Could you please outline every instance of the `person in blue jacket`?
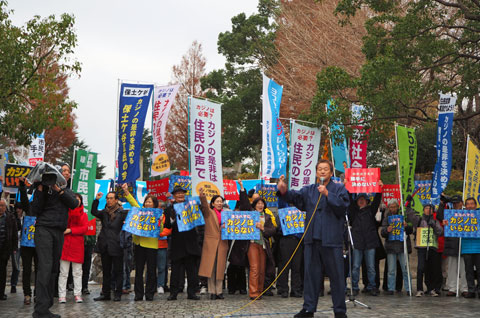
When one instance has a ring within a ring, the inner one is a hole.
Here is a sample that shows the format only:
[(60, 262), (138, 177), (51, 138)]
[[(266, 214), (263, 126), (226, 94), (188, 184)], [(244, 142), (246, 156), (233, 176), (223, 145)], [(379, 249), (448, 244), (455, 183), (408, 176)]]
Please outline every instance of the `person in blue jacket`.
[(287, 189), (285, 177), (281, 176), (277, 186), (277, 196), (299, 208), (306, 209), (306, 224), (310, 224), (304, 238), (304, 302), (302, 310), (293, 317), (313, 317), (317, 307), (323, 267), (330, 280), (332, 301), (335, 317), (346, 317), (344, 267), (344, 263), (342, 250), (344, 234), (345, 214), (350, 202), (348, 193), (343, 184), (337, 184), (330, 181), (334, 171), (334, 165), (328, 160), (320, 159), (316, 166), (316, 175), (318, 183), (306, 186), (297, 191)]

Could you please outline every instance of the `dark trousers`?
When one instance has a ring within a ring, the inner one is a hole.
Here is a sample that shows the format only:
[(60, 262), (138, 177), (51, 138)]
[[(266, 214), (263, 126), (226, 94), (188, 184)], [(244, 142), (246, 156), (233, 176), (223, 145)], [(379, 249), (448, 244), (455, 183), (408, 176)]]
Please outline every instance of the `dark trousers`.
[(304, 301), (303, 308), (310, 312), (316, 312), (318, 300), (320, 290), (319, 286), (322, 275), (322, 269), (325, 268), (325, 273), (330, 279), (332, 302), (333, 300), (333, 308), (335, 313), (346, 313), (345, 294), (344, 263), (342, 251), (341, 247), (336, 248), (323, 246), (321, 241), (314, 240), (312, 244), (305, 244), (304, 249), (305, 272), (304, 281)]
[(197, 265), (196, 267), (197, 256), (188, 255), (188, 256), (176, 260), (172, 260), (172, 264), (170, 286), (170, 293), (173, 295), (177, 295), (180, 291), (181, 287), (179, 282), (184, 280), (184, 276), (182, 266), (185, 270), (187, 275), (187, 279), (188, 285), (187, 290), (188, 296), (195, 296), (196, 291), (198, 284)]
[(111, 256), (107, 253), (102, 253), (101, 256), (103, 275), (102, 292), (104, 296), (108, 297), (110, 296), (112, 281), (112, 269), (115, 275), (115, 288), (114, 292), (116, 296), (121, 296), (122, 292), (122, 288), (123, 276), (122, 274), (123, 270), (123, 255), (115, 256)]
[(38, 262), (36, 255), (35, 248), (31, 247), (22, 246), (21, 249), (22, 269), (23, 267), (22, 277), (22, 281), (24, 296), (32, 296), (31, 284), (32, 264), (34, 262), (35, 269), (34, 270), (37, 276)]
[(82, 290), (84, 290), (88, 289), (88, 284), (90, 273), (91, 266), (92, 262), (92, 255), (94, 248), (94, 246), (90, 245), (85, 245), (84, 248), (84, 262), (82, 265)]
[(480, 281), (479, 277), (477, 277), (477, 286), (475, 283), (475, 271), (474, 267), (475, 267), (477, 271), (477, 276), (479, 272), (480, 274), (480, 254), (463, 254), (465, 265), (466, 278), (468, 287), (468, 292), (472, 293), (479, 292), (480, 292), (480, 285), (479, 281)]
[(4, 295), (5, 293), (6, 280), (7, 272), (7, 266), (10, 254), (7, 252), (5, 248), (1, 248), (3, 249), (0, 249), (0, 296)]
[[(280, 276), (277, 281), (277, 285), (278, 293), (280, 294), (289, 292), (288, 280), (289, 276), (289, 271), (291, 276), (291, 292), (293, 293), (302, 294), (301, 266), (303, 254), (303, 246), (300, 246), (289, 264)], [(282, 237), (279, 241), (279, 249), (280, 257), (279, 270), (282, 270), (285, 266), (295, 250), (298, 244), (299, 240), (297, 237), (291, 235)]]
[(245, 268), (244, 266), (240, 266), (229, 264), (227, 271), (228, 285), (228, 290), (231, 294), (238, 290), (239, 291), (246, 291), (246, 275)]
[[(135, 245), (134, 257), (135, 259), (135, 286), (134, 284), (135, 297), (142, 299), (144, 295), (148, 298), (153, 298), (156, 288), (157, 279), (156, 274), (157, 262), (157, 249), (147, 248), (143, 247), (139, 245)], [(146, 285), (144, 290), (144, 285), (143, 276), (145, 264), (147, 268), (146, 275)]]
[(55, 280), (59, 272), (59, 263), (62, 251), (64, 239), (64, 235), (62, 230), (58, 229), (40, 226), (35, 228), (35, 251), (37, 255), (38, 263), (38, 269), (36, 277), (36, 283), (35, 288), (36, 294), (35, 313), (41, 316), (49, 314), (49, 308), (53, 305), (54, 299)]
[[(13, 253), (12, 251), (11, 258), (12, 262), (12, 266), (11, 281), (10, 285), (16, 287), (17, 285), (20, 272), (20, 266), (21, 250), (17, 250), (16, 253)], [(16, 264), (17, 266), (14, 265)]]
[(430, 249), (429, 250), (427, 255), (427, 248), (419, 248), (418, 251), (417, 281), (417, 291), (423, 291), (423, 282), (424, 280), (427, 287), (427, 292), (434, 290), (439, 294), (441, 287), (442, 283), (441, 260), (441, 256), (436, 250)]

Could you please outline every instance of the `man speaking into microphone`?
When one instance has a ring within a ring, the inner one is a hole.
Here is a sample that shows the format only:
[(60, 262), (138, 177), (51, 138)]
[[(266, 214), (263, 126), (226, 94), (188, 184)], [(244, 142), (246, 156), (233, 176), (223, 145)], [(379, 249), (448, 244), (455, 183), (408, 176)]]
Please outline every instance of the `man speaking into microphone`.
[(345, 292), (344, 265), (342, 250), (344, 238), (344, 216), (349, 204), (349, 198), (348, 193), (343, 184), (338, 184), (331, 182), (334, 166), (329, 160), (320, 159), (316, 166), (316, 176), (319, 183), (306, 186), (297, 191), (287, 189), (285, 177), (281, 176), (277, 186), (277, 195), (287, 202), (306, 212), (306, 225), (310, 223), (304, 238), (304, 263), (305, 267), (304, 278), (304, 300), (303, 309), (293, 317), (313, 317), (317, 307), (323, 268), (330, 279), (331, 292), (335, 317), (346, 317)]

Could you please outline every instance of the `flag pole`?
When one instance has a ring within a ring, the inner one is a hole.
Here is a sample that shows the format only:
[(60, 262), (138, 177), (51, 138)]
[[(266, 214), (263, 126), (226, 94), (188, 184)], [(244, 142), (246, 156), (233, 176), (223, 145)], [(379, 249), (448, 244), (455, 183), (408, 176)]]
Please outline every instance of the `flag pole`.
[(73, 177), (75, 173), (75, 164), (76, 158), (77, 146), (74, 146), (73, 151), (72, 161), (71, 178), (70, 185), (70, 189), (73, 189)]
[[(399, 184), (400, 191), (401, 209), (404, 220), (404, 222), (406, 222), (406, 218), (405, 216), (403, 199), (402, 184), (401, 172), (400, 168), (399, 155), (398, 138), (397, 129), (398, 125), (396, 121), (395, 123), (395, 134), (396, 148), (397, 164), (397, 168)], [(404, 238), (403, 242), (404, 248), (404, 255), (407, 268), (408, 281), (409, 287), (410, 297), (412, 297), (413, 293), (411, 283), (411, 278), (409, 261), (409, 257), (408, 253), (407, 244), (408, 235), (407, 235), (405, 227), (404, 228)]]
[(117, 78), (117, 98), (116, 103), (117, 101), (116, 110), (117, 108), (116, 115), (115, 138), (114, 159), (114, 170), (113, 187), (115, 188), (117, 177), (116, 172), (117, 174), (117, 170), (118, 150), (118, 138), (119, 138), (118, 134), (119, 130), (118, 131), (119, 125), (119, 120), (120, 90), (121, 80)]

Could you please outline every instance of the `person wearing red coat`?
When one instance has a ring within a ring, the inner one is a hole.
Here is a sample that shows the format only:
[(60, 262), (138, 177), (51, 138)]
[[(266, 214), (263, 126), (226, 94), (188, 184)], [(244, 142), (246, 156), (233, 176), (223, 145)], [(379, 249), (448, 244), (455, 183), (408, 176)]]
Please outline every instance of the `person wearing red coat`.
[(64, 241), (60, 265), (59, 284), (58, 288), (59, 296), (59, 303), (66, 303), (66, 287), (70, 264), (72, 265), (72, 271), (74, 282), (74, 290), (75, 302), (80, 303), (84, 301), (81, 296), (82, 278), (82, 265), (84, 261), (84, 236), (87, 232), (88, 226), (88, 217), (84, 210), (82, 195), (76, 194), (77, 198), (80, 202), (79, 207), (69, 210), (67, 228), (64, 233)]

